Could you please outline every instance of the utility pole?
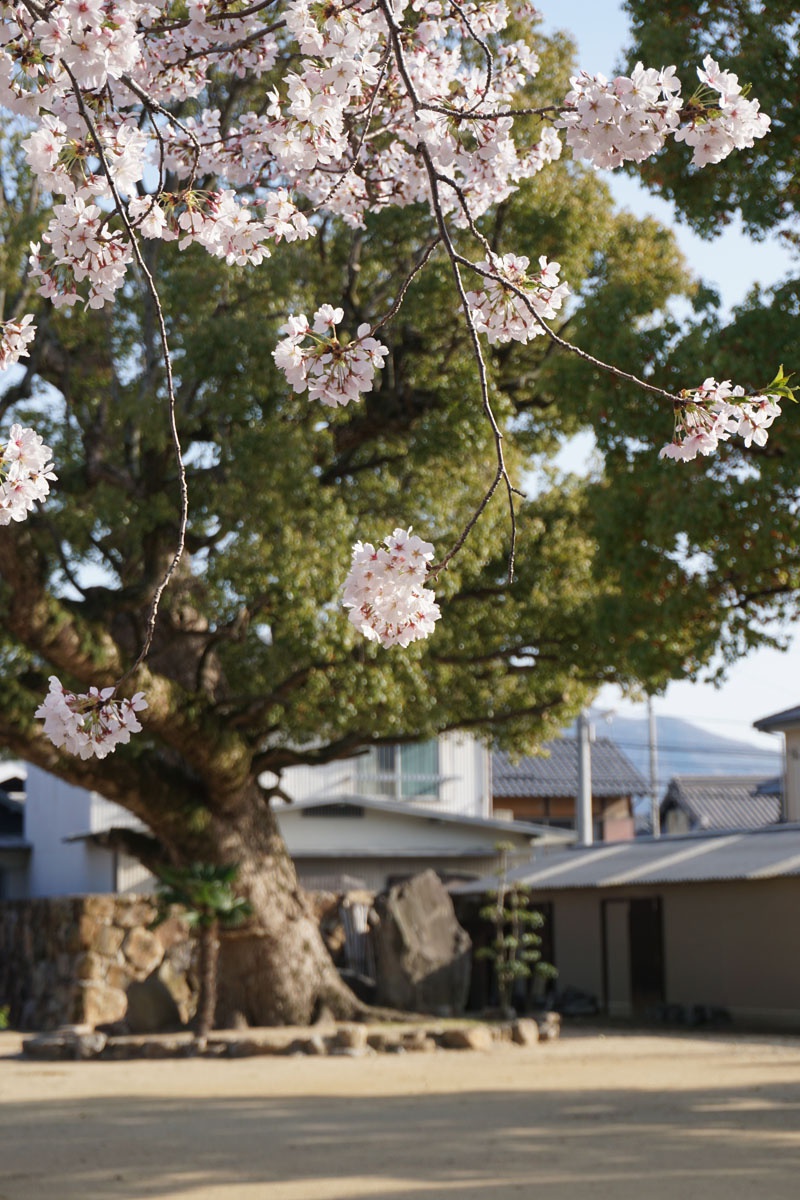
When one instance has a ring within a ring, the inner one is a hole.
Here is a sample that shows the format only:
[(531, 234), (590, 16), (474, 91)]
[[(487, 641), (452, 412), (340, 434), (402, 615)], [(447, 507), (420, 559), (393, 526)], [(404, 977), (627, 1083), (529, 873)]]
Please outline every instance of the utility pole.
[(593, 844), (591, 757), (591, 727), (588, 711), (584, 708), (577, 718), (576, 735), (578, 754), (578, 786), (576, 802), (576, 821), (577, 841), (579, 845), (586, 846)]
[(652, 834), (654, 838), (659, 838), (661, 834), (657, 758), (657, 731), (652, 696), (648, 695), (647, 701), (649, 741), (649, 766)]

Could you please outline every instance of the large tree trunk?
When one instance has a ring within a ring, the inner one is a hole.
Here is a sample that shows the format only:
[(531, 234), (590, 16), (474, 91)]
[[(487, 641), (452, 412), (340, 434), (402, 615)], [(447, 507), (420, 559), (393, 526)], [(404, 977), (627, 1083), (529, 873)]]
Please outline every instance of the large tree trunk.
[[(301, 888), (273, 814), (254, 780), (225, 816), (212, 817), (208, 829), (192, 838), (192, 859), (220, 865), (238, 864), (237, 889), (252, 905), (252, 915), (241, 928), (220, 932), (220, 945), (217, 1025), (228, 1026), (237, 1015), (251, 1025), (310, 1024), (324, 1007), (340, 1018), (356, 1017), (364, 1008), (339, 978)], [(186, 846), (172, 848), (185, 858)]]

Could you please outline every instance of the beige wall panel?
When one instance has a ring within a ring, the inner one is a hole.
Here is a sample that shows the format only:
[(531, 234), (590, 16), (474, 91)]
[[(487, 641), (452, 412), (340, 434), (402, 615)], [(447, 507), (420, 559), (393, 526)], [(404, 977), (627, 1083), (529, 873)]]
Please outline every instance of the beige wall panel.
[(574, 987), (594, 995), (601, 1004), (603, 997), (601, 936), (599, 901), (596, 894), (577, 891), (572, 893), (558, 892), (549, 895), (544, 892), (534, 894), (534, 902), (551, 901), (554, 906), (553, 928), (555, 964), (559, 972), (557, 988)]
[(800, 901), (800, 877), (782, 879), (678, 885), (663, 889), (667, 996), (671, 1003), (720, 1005), (743, 1019), (800, 1022)]

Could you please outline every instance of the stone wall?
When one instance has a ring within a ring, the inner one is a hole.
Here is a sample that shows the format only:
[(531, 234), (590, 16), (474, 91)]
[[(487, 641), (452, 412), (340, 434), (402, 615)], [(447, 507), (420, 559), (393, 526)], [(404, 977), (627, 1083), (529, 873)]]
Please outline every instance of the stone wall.
[(184, 922), (173, 917), (155, 929), (149, 928), (157, 912), (151, 898), (139, 896), (94, 895), (1, 902), (0, 907), (0, 1006), (9, 1005), (11, 1026), (23, 1030), (51, 1030), (63, 1024), (112, 1025), (144, 1033), (187, 1022), (193, 1012), (195, 998), (191, 980), (191, 942)]

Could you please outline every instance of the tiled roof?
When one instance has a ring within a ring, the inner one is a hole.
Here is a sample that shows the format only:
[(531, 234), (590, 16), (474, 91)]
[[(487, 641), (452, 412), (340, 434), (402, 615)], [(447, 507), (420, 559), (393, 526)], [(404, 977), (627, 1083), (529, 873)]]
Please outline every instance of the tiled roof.
[[(495, 753), (492, 758), (492, 791), (494, 799), (533, 797), (576, 797), (578, 790), (578, 747), (575, 739), (566, 737), (543, 743), (542, 750), (548, 754), (525, 757), (514, 762), (506, 753)], [(597, 797), (633, 796), (646, 794), (649, 789), (647, 782), (612, 739), (598, 737), (591, 745), (592, 795)]]
[(662, 804), (662, 817), (671, 808), (677, 807), (688, 815), (692, 828), (713, 830), (718, 829), (755, 829), (774, 824), (782, 818), (780, 790), (765, 794), (765, 787), (774, 782), (759, 776), (732, 776), (677, 776), (672, 779)]
[[(719, 832), (605, 843), (537, 856), (533, 863), (511, 870), (507, 877), (537, 893), (568, 889), (611, 888), (649, 884), (661, 885), (720, 880), (756, 880), (800, 875), (800, 825), (781, 825), (757, 831), (727, 834)], [(493, 881), (484, 879), (479, 885), (464, 884), (452, 889), (455, 894), (490, 889)]]

